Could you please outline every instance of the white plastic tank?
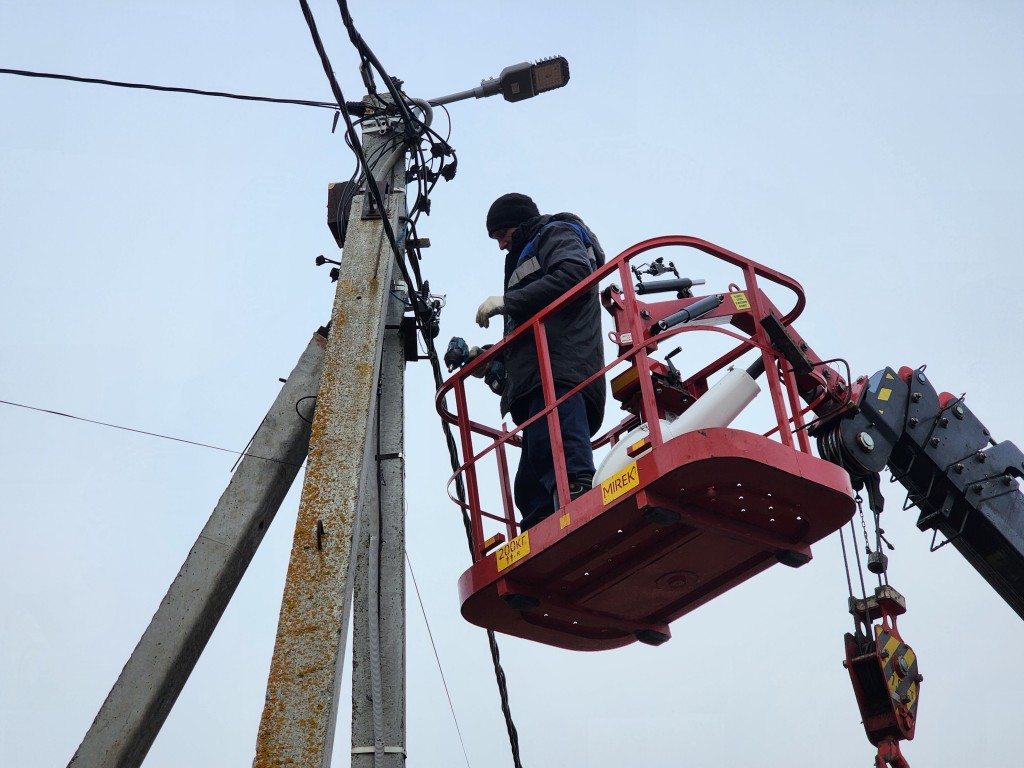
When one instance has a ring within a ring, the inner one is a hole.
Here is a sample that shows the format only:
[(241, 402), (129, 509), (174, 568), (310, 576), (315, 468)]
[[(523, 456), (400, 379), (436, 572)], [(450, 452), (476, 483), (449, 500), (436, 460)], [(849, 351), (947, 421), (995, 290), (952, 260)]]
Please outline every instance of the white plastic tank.
[[(760, 387), (747, 371), (741, 368), (732, 368), (725, 376), (698, 399), (682, 414), (672, 421), (660, 420), (663, 441), (667, 442), (680, 435), (700, 429), (728, 426), (753, 400), (760, 391)], [(594, 479), (595, 486), (628, 465), (632, 459), (627, 453), (628, 448), (646, 437), (649, 429), (647, 424), (643, 424), (620, 438), (597, 469)]]

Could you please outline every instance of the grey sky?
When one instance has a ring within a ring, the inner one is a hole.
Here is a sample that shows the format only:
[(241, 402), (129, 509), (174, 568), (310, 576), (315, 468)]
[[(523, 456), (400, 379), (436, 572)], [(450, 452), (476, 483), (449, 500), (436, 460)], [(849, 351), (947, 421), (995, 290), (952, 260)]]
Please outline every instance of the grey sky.
[[(797, 327), (823, 357), (846, 357), (855, 373), (925, 363), (937, 388), (962, 393), (998, 439), (1024, 440), (1019, 403), (1024, 172), (1022, 93), (1024, 9), (1012, 2), (648, 2), (353, 2), (359, 32), (412, 96), (426, 98), (469, 88), (511, 63), (563, 53), (573, 78), (565, 89), (516, 105), (493, 99), (453, 105), (451, 142), (459, 154), (458, 176), (438, 188), (419, 232), (433, 241), (422, 266), (435, 291), (448, 294), (440, 341), (458, 333), (476, 344), (495, 338), (471, 323), (480, 300), (500, 290), (501, 257), (482, 225), (489, 201), (506, 191), (528, 192), (545, 211), (575, 210), (597, 231), (609, 254), (655, 234), (690, 234), (710, 240), (791, 275), (804, 284), (810, 305)], [(139, 92), (0, 76), (0, 398), (242, 450), (313, 331), (329, 317), (333, 286), (312, 259), (338, 252), (324, 221), (327, 183), (349, 178), (354, 161), (328, 111)], [(0, 596), (0, 753), (6, 766), (66, 765), (230, 476), (233, 456), (0, 405)], [(775, 568), (676, 623), (669, 644), (584, 655), (499, 638), (526, 766), (545, 765), (866, 766), (872, 758), (841, 658), (849, 621), (838, 539), (818, 544), (813, 563), (798, 571)], [(296, 98), (329, 99), (330, 93), (297, 2), (0, 2), (0, 66)], [(1024, 679), (1024, 626), (950, 546), (932, 555), (895, 487), (887, 487), (886, 533), (896, 545), (889, 577), (910, 603), (898, 627), (917, 652), (925, 676), (916, 739), (903, 750), (914, 765), (999, 767), (1018, 764), (1024, 741), (1017, 720)], [(409, 548), (472, 766), (511, 764), (484, 635), (459, 617), (456, 580), (467, 564), (462, 525), (442, 481), (449, 475), (425, 363), (408, 368)], [(252, 759), (298, 496), (292, 493), (145, 764), (149, 767), (248, 765)], [(464, 763), (422, 620), (413, 602), (409, 614), (409, 767), (436, 768)], [(347, 99), (362, 96), (357, 62), (334, 3), (316, 2), (313, 9)], [(347, 714), (341, 714), (337, 765), (346, 765)]]

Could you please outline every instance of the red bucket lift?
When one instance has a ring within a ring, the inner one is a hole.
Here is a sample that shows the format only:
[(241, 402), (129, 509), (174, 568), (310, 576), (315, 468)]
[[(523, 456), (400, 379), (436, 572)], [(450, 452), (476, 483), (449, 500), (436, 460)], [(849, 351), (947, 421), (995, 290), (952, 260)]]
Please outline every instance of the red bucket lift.
[[(573, 650), (604, 650), (639, 641), (656, 645), (670, 639), (669, 623), (778, 562), (795, 568), (811, 560), (811, 545), (849, 522), (855, 509), (849, 476), (841, 467), (812, 456), (804, 418), (809, 411), (819, 418), (842, 404), (848, 383), (814, 353), (790, 325), (805, 307), (802, 289), (793, 279), (707, 242), (692, 237), (670, 236), (645, 241), (629, 248), (508, 337), (453, 375), (437, 393), (438, 413), (459, 428), (464, 463), (451, 482), (464, 481), (472, 531), (474, 563), (458, 581), (463, 615), (472, 623), (515, 636)], [(619, 353), (603, 372), (622, 370), (611, 378), (612, 393), (628, 416), (594, 441), (595, 449), (610, 444), (616, 457), (606, 460), (593, 489), (520, 534), (510, 491), (508, 452), (518, 446), (521, 428), (493, 427), (469, 417), (466, 384), (507, 346), (531, 333), (536, 342), (547, 409), (533, 418), (547, 418), (552, 439), (559, 499), (570, 497), (555, 407), (595, 378), (555, 399), (544, 322), (596, 283), (602, 284), (601, 299), (616, 325), (610, 336)], [(763, 364), (775, 419), (763, 434), (713, 425), (724, 421), (697, 417), (701, 410), (715, 412), (733, 396), (726, 380), (748, 376), (738, 368), (712, 387), (708, 381), (745, 355), (756, 358), (752, 370)], [(695, 331), (725, 334), (730, 350), (686, 379), (668, 358), (665, 363), (651, 357), (671, 337)], [(694, 297), (692, 287), (703, 282), (680, 278), (668, 256), (688, 258), (699, 251), (738, 269), (741, 280), (722, 293)], [(784, 315), (758, 286), (759, 279), (789, 289), (797, 299)], [(483, 509), (480, 490), (496, 474), (501, 506), (497, 512)], [(658, 259), (645, 254), (663, 248)]]

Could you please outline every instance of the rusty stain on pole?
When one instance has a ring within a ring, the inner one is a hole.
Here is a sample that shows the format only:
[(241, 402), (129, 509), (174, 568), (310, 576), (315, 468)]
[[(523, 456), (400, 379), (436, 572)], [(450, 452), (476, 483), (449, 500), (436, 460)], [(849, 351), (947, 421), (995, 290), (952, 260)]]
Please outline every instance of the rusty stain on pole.
[[(259, 730), (254, 768), (285, 766), (318, 768), (330, 765), (350, 609), (353, 529), (358, 519), (360, 489), (371, 479), (375, 464), (370, 436), (387, 305), (391, 297), (391, 278), (395, 259), (379, 220), (360, 220), (360, 197), (355, 198), (338, 281), (305, 478), (282, 603), (265, 704)], [(402, 190), (385, 196), (392, 227), (398, 232), (398, 217), (405, 214), (404, 163), (398, 162), (395, 169), (391, 189)], [(365, 141), (366, 156), (372, 156), (373, 144)], [(318, 549), (318, 525), (323, 531)]]

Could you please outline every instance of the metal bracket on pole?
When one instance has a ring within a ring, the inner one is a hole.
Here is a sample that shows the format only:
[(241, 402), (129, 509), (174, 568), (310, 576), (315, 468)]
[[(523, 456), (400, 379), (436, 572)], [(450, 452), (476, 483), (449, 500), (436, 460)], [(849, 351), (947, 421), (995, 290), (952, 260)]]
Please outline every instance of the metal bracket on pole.
[[(363, 200), (361, 214), (361, 220), (382, 219), (382, 214), (375, 204), (374, 196), (367, 189), (363, 195)], [(365, 185), (375, 184), (380, 191), (383, 199), (387, 199), (387, 195), (391, 192), (391, 182), (379, 183), (371, 177), (365, 180)]]
[[(406, 758), (407, 754), (404, 747), (400, 746), (386, 746), (382, 748), (385, 754), (396, 754), (400, 755), (404, 758)], [(351, 751), (352, 755), (374, 754), (377, 749), (373, 746), (365, 746), (363, 747), (353, 747)]]

